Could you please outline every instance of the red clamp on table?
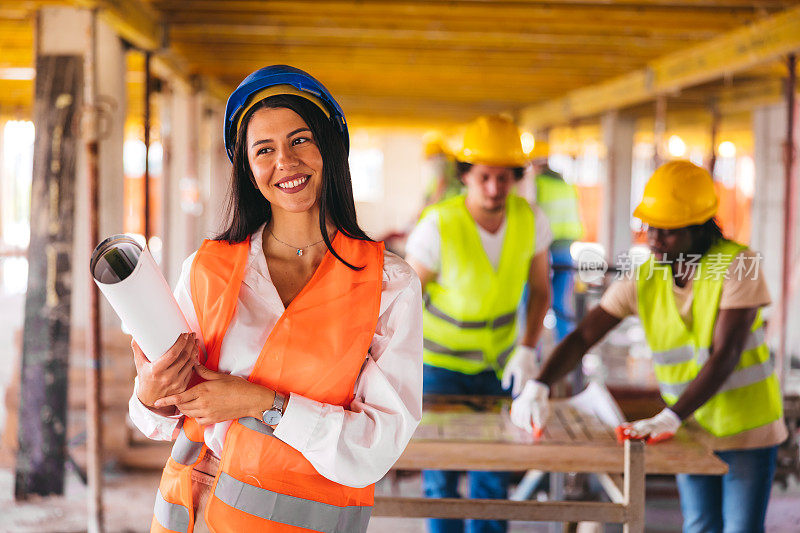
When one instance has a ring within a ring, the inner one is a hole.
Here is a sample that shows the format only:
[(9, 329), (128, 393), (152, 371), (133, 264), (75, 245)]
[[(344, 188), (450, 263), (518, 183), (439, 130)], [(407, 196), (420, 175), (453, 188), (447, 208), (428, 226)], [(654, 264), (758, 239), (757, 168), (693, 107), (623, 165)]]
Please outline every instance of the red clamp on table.
[(664, 433), (660, 434), (655, 437), (646, 436), (636, 437), (624, 432), (633, 425), (629, 423), (619, 425), (615, 429), (615, 434), (618, 442), (622, 443), (626, 440), (644, 440), (646, 444), (655, 444), (672, 438), (675, 435), (671, 433)]

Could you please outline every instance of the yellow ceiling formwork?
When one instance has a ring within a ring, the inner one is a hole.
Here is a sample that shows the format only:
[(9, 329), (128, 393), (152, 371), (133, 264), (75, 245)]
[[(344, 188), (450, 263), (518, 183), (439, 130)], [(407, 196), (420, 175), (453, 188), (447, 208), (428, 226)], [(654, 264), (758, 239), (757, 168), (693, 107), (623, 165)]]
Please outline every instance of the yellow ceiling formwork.
[[(194, 78), (221, 100), (250, 71), (271, 63), (288, 63), (312, 72), (336, 95), (352, 123), (376, 126), (448, 127), (489, 111), (517, 113), (529, 129), (562, 124), (611, 109), (640, 105), (667, 91), (674, 98), (687, 88), (702, 84), (702, 93), (732, 107), (742, 101), (721, 96), (739, 85), (739, 76), (750, 83), (753, 100), (781, 98), (774, 85), (784, 73), (778, 62), (782, 54), (800, 48), (800, 0), (361, 0), (261, 1), (257, 0), (4, 0), (0, 6), (0, 111), (29, 112), (33, 82), (18, 73), (33, 67), (34, 15), (39, 6), (60, 4), (96, 8), (134, 48), (153, 50), (158, 71)], [(763, 97), (759, 87), (768, 88), (769, 96)]]

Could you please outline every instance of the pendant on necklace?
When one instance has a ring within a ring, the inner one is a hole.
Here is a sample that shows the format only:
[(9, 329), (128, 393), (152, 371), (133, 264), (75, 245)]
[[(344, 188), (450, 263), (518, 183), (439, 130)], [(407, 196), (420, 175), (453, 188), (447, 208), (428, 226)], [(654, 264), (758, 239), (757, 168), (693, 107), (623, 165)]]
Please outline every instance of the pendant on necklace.
[(296, 253), (298, 256), (302, 256), (303, 254), (303, 249), (297, 249)]

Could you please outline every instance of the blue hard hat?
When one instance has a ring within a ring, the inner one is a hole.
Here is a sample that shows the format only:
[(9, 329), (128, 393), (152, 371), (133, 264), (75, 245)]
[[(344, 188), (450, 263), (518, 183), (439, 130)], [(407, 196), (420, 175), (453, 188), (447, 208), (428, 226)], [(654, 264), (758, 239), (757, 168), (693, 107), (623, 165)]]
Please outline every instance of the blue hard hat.
[(247, 76), (227, 100), (224, 128), (225, 147), (229, 158), (233, 162), (234, 147), (240, 120), (251, 106), (264, 98), (280, 94), (289, 94), (302, 97), (314, 103), (325, 113), (342, 135), (346, 149), (349, 153), (349, 132), (343, 111), (331, 94), (321, 83), (309, 74), (299, 69), (286, 65), (272, 65), (258, 70)]

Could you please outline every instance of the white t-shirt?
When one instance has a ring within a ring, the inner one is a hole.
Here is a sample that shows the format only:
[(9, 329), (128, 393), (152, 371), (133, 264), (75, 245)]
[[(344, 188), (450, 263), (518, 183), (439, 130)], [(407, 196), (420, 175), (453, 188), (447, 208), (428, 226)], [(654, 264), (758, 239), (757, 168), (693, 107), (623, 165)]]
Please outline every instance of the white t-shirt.
[[(409, 236), (406, 245), (406, 257), (414, 259), (433, 272), (440, 272), (441, 266), (441, 239), (438, 222), (438, 213), (434, 211), (419, 221)], [(491, 233), (476, 224), (482, 245), (492, 265), (496, 269), (499, 263), (506, 229), (505, 219), (496, 233)], [(548, 249), (552, 241), (552, 232), (546, 216), (538, 206), (532, 205), (535, 218), (535, 255)]]

